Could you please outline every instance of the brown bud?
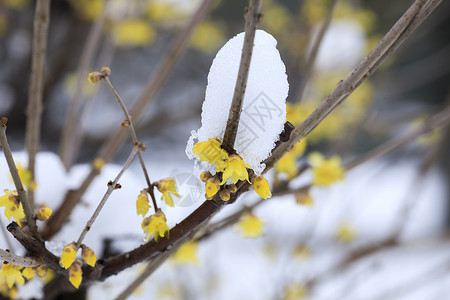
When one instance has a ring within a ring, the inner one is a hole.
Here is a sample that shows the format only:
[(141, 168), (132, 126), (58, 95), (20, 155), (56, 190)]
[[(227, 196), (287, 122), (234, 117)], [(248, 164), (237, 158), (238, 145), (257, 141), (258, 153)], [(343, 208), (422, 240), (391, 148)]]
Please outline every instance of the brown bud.
[(226, 186), (226, 189), (231, 193), (235, 193), (237, 190), (237, 188), (235, 184), (230, 184)]
[(230, 198), (230, 192), (226, 189), (222, 189), (219, 193), (219, 195), (222, 201), (228, 201)]
[(200, 179), (204, 182), (205, 182), (212, 177), (212, 174), (210, 172), (206, 171), (204, 173), (203, 171), (200, 175)]

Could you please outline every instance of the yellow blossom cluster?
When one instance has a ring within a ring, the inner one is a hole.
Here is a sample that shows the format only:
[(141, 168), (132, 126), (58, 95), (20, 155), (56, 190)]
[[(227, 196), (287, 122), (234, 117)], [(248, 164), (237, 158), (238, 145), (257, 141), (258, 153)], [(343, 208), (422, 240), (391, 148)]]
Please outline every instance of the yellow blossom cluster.
[(46, 207), (41, 207), (36, 213), (36, 219), (41, 221), (45, 221), (49, 219), (52, 214), (52, 210), (50, 208)]
[[(78, 250), (75, 243), (73, 242), (65, 246), (64, 248), (59, 262), (62, 268), (69, 269), (69, 280), (75, 288), (79, 288), (82, 281), (82, 271), (81, 267), (82, 265), (82, 261), (76, 259), (77, 252)], [(90, 248), (83, 244), (81, 245), (82, 251), (82, 258), (90, 267), (95, 267), (97, 259), (95, 252)]]
[(258, 217), (252, 213), (245, 213), (241, 218), (238, 224), (238, 229), (239, 231), (244, 237), (249, 238), (256, 238), (262, 235), (263, 234), (263, 230), (264, 222)]
[(173, 256), (174, 263), (175, 262), (179, 264), (193, 264), (197, 265), (199, 261), (198, 262), (197, 253), (198, 244), (197, 242), (192, 240), (182, 245)]
[[(209, 140), (196, 143), (193, 149), (193, 153), (198, 155), (200, 161), (208, 162), (214, 166), (217, 173), (221, 175), (221, 180), (207, 172), (202, 173), (200, 177), (205, 184), (206, 199), (211, 199), (218, 193), (222, 201), (228, 201), (230, 198), (230, 194), (236, 192), (237, 189), (235, 185), (238, 181), (246, 181), (252, 184), (256, 193), (265, 199), (271, 196), (269, 184), (267, 180), (262, 176), (253, 176), (250, 180), (248, 170), (252, 168), (249, 164), (245, 163), (241, 156), (234, 154), (229, 155), (221, 146), (221, 141), (217, 138), (210, 138)], [(229, 180), (233, 184), (226, 185)]]
[(23, 210), (22, 204), (20, 202), (17, 191), (11, 191), (7, 189), (4, 190), (5, 195), (0, 197), (0, 207), (5, 207), (4, 213), (6, 217), (10, 220), (12, 216), (15, 219), (19, 226), (21, 226), (21, 224), (20, 220), (25, 218), (25, 214)]
[(26, 168), (24, 167), (20, 164), (16, 164), (17, 170), (22, 183), (27, 189), (34, 190), (37, 188), (37, 184), (33, 177), (32, 173)]
[(164, 200), (166, 204), (172, 207), (174, 207), (175, 206), (172, 198), (172, 195), (180, 198), (181, 196), (177, 193), (176, 183), (174, 179), (169, 177), (161, 180), (156, 183), (157, 188), (162, 194), (161, 200)]
[(48, 269), (46, 265), (41, 265), (37, 267), (24, 267), (12, 264), (5, 261), (2, 263), (0, 271), (0, 294), (5, 297), (14, 298), (17, 291), (17, 285), (23, 285), (25, 282), (25, 280), (30, 280), (37, 275), (41, 278), (45, 277)]
[(144, 239), (147, 243), (148, 242), (153, 234), (155, 241), (158, 241), (159, 237), (164, 237), (169, 234), (169, 228), (166, 222), (166, 218), (164, 213), (159, 209), (160, 210), (157, 210), (155, 214), (145, 218), (142, 223), (141, 226), (144, 231), (145, 235)]
[(341, 160), (339, 156), (334, 156), (326, 160), (323, 155), (317, 152), (313, 152), (308, 156), (308, 160), (312, 167), (313, 179), (313, 185), (318, 186), (328, 186), (336, 182), (344, 179), (345, 171), (341, 164)]

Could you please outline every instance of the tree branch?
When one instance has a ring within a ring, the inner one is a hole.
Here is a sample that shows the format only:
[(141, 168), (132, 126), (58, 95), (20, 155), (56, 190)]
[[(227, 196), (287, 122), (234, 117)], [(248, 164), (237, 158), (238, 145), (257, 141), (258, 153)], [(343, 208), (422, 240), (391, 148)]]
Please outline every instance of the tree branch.
[(0, 121), (0, 143), (12, 177), (19, 197), (19, 199), (22, 204), (28, 225), (30, 230), (34, 237), (39, 237), (39, 232), (38, 234), (36, 223), (33, 217), (33, 212), (30, 204), (28, 200), (27, 193), (25, 190), (20, 178), (13, 158), (12, 153), (7, 140), (6, 134), (6, 130), (7, 118), (3, 117)]
[[(46, 59), (46, 54), (48, 30), (50, 19), (50, 0), (38, 0), (36, 3), (33, 28), (33, 37), (32, 60), (29, 91), (28, 96), (28, 106), (26, 111), (27, 115), (26, 130), (26, 147), (28, 155), (28, 169), (31, 173), (34, 180), (35, 176), (35, 172), (36, 154), (38, 150), (40, 141), (41, 121), (41, 117), (43, 109), (43, 102), (42, 104), (44, 80), (45, 76), (44, 71)], [(32, 209), (34, 205), (34, 194), (30, 188), (29, 195), (29, 202)]]
[(256, 29), (262, 17), (261, 12), (261, 0), (250, 0), (249, 8), (245, 12), (245, 34), (240, 64), (237, 78), (228, 118), (222, 144), (225, 150), (229, 153), (234, 153), (234, 145), (238, 129), (247, 84), (253, 49)]
[(41, 262), (31, 257), (25, 257), (19, 256), (15, 254), (8, 250), (6, 250), (0, 249), (0, 260), (5, 261), (12, 264), (24, 267), (36, 267), (42, 264), (41, 263)]

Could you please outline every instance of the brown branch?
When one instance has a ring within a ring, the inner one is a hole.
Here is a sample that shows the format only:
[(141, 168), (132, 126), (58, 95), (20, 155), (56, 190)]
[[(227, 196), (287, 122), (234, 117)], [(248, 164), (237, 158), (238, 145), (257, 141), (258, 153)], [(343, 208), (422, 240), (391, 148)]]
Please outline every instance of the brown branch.
[(91, 230), (93, 224), (109, 198), (113, 191), (122, 188), (118, 182), (126, 170), (130, 165), (139, 151), (141, 145), (136, 144), (133, 149), (126, 162), (121, 170), (113, 181), (108, 182), (108, 188), (93, 214), (86, 224), (84, 228), (77, 241), (76, 246), (77, 250), (80, 247), (83, 240), (89, 230)]
[[(166, 53), (161, 62), (153, 73), (152, 76), (143, 92), (130, 111), (130, 114), (137, 125), (144, 112), (146, 107), (150, 104), (158, 92), (163, 86), (172, 72), (175, 66), (185, 51), (193, 31), (197, 24), (204, 18), (211, 8), (215, 0), (203, 0), (184, 28), (178, 34)], [(55, 212), (54, 216), (48, 220), (47, 224), (43, 232), (44, 239), (49, 239), (60, 230), (66, 219), (73, 209), (80, 201), (82, 196), (99, 173), (95, 168), (91, 168), (90, 172), (76, 191), (69, 191), (61, 204)], [(102, 158), (107, 163), (111, 161), (116, 153), (123, 144), (126, 138), (126, 131), (120, 129), (111, 134), (100, 150), (98, 157)]]
[(6, 134), (6, 130), (7, 118), (3, 117), (0, 121), (0, 142), (6, 160), (18, 194), (19, 199), (22, 204), (28, 225), (34, 237), (39, 237), (35, 220), (34, 220), (31, 206), (28, 200), (27, 193), (25, 190), (18, 173), (9, 144), (7, 140)]
[(8, 250), (6, 250), (0, 249), (0, 260), (5, 261), (12, 264), (24, 267), (36, 267), (42, 264), (41, 263), (41, 262), (31, 257), (25, 257), (19, 256), (15, 254)]
[[(135, 128), (130, 115), (126, 107), (124, 102), (114, 87), (109, 79), (109, 76), (105, 76), (104, 79), (110, 89), (116, 98), (125, 116), (126, 121), (128, 122), (127, 126), (131, 135), (133, 144), (134, 145), (140, 144), (137, 138)], [(140, 148), (137, 154), (148, 187), (147, 190), (151, 197), (155, 212), (156, 214), (158, 207), (155, 197), (152, 184), (150, 180), (146, 166)], [(142, 144), (142, 149), (146, 150), (145, 148)]]
[(416, 0), (413, 4), (382, 39), (379, 43), (359, 65), (349, 74), (345, 80), (339, 82), (337, 86), (329, 96), (292, 132), (290, 142), (283, 144), (275, 150), (272, 156), (265, 161), (266, 165), (265, 173), (272, 168), (276, 162), (298, 142), (307, 135), (330, 113), (343, 101), (380, 66), (383, 61), (413, 32), (442, 0)]
[[(28, 96), (26, 131), (26, 146), (28, 157), (28, 169), (31, 173), (33, 180), (35, 177), (35, 173), (36, 155), (39, 148), (41, 129), (41, 117), (43, 109), (43, 89), (45, 76), (44, 71), (46, 59), (46, 54), (48, 30), (50, 19), (50, 0), (37, 0), (34, 17), (33, 32), (32, 61), (31, 67), (30, 84)], [(34, 205), (34, 193), (30, 188), (29, 193), (29, 202), (32, 209)]]
[(70, 100), (70, 106), (65, 119), (66, 121), (63, 128), (60, 143), (60, 157), (67, 171), (75, 160), (81, 139), (76, 137), (82, 134), (79, 126), (78, 125), (83, 114), (82, 111), (82, 103), (80, 103), (83, 97), (83, 84), (86, 80), (86, 75), (90, 66), (91, 66), (97, 49), (100, 43), (103, 28), (106, 18), (106, 13), (109, 1), (107, 1), (102, 12), (96, 19), (91, 28), (81, 56), (78, 68), (75, 89), (72, 97)]
[(225, 150), (229, 153), (234, 153), (234, 145), (236, 138), (244, 99), (253, 50), (256, 29), (262, 17), (261, 12), (261, 0), (250, 0), (249, 6), (245, 13), (245, 33), (243, 46), (237, 79), (227, 122), (222, 144)]
[(331, 22), (334, 9), (338, 0), (333, 0), (329, 5), (327, 13), (319, 29), (316, 37), (312, 46), (309, 54), (307, 57), (307, 61), (304, 69), (302, 73), (302, 77), (297, 95), (296, 101), (297, 103), (302, 100), (305, 88), (311, 77), (313, 73), (314, 67), (319, 49), (326, 32)]

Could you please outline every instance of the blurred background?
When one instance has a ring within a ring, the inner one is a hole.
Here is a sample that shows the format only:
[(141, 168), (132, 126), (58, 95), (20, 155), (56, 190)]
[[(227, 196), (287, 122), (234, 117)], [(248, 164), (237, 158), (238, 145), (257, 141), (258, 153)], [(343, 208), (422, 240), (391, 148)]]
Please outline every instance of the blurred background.
[[(350, 270), (335, 270), (327, 276), (328, 261), (347, 254), (357, 237), (363, 237), (364, 245), (371, 245), (390, 236), (397, 221), (412, 224), (405, 235), (415, 241), (446, 232), (449, 221), (450, 135), (447, 128), (434, 132), (384, 158), (352, 171), (345, 182), (331, 188), (310, 191), (316, 202), (312, 208), (295, 203), (293, 195), (276, 198), (256, 212), (266, 223), (266, 235), (256, 240), (243, 240), (230, 229), (207, 241), (199, 251), (200, 261), (209, 263), (187, 269), (167, 271), (149, 283), (151, 292), (170, 299), (302, 299), (377, 299), (378, 292), (393, 299), (447, 299), (450, 277), (447, 271), (435, 271), (445, 280), (421, 293), (401, 290), (404, 284), (409, 285), (416, 279), (394, 280), (406, 276), (398, 270), (422, 262), (429, 262), (416, 269), (419, 278), (427, 278), (431, 257), (442, 257), (449, 267), (450, 257), (445, 257), (443, 244), (432, 245), (419, 253), (409, 250), (398, 255), (389, 253), (379, 259), (370, 259)], [(188, 21), (201, 1), (194, 0), (53, 0), (51, 6), (51, 17), (44, 92), (44, 107), (41, 150), (60, 154), (62, 135), (70, 108), (76, 99), (76, 150), (64, 166), (91, 162), (104, 141), (122, 122), (122, 112), (105, 84), (89, 84), (86, 74), (107, 65), (112, 69), (111, 80), (128, 106), (132, 106), (154, 73), (176, 35)], [(327, 156), (338, 155), (345, 161), (360, 156), (388, 139), (402, 134), (424, 121), (426, 117), (450, 105), (450, 1), (444, 1), (439, 7), (381, 68), (308, 136), (308, 152), (318, 150)], [(332, 21), (321, 45), (311, 78), (306, 77), (308, 52), (330, 5), (330, 0), (264, 0), (262, 10), (264, 17), (260, 27), (274, 36), (286, 68), (290, 87), (287, 119), (295, 125), (299, 124), (369, 52), (409, 6), (413, 1), (386, 1), (340, 0), (334, 9)], [(215, 2), (212, 9), (194, 30), (187, 50), (140, 120), (137, 133), (143, 143), (147, 145), (146, 159), (158, 166), (157, 175), (168, 176), (176, 169), (189, 170), (192, 164), (185, 156), (186, 143), (191, 131), (200, 128), (200, 115), (209, 69), (216, 53), (229, 39), (244, 30), (243, 10), (248, 1), (222, 1)], [(24, 150), (28, 85), (30, 73), (34, 0), (0, 0), (0, 115), (8, 117), (8, 135), (13, 151)], [(254, 197), (227, 209), (219, 219), (254, 201)], [(89, 50), (93, 54), (86, 73), (80, 74), (83, 58)], [(120, 164), (126, 159), (131, 146), (126, 144), (114, 160)], [(395, 284), (380, 292), (376, 288), (393, 278)], [(87, 42), (97, 26), (99, 37), (94, 44)], [(405, 206), (418, 213), (414, 217), (403, 213)], [(300, 259), (296, 264), (290, 264), (294, 251)], [(180, 278), (192, 278), (192, 284), (181, 283)], [(231, 279), (226, 284), (217, 269)], [(297, 158), (299, 165), (306, 162), (306, 156)], [(283, 181), (287, 176), (271, 175)], [(420, 204), (407, 204), (413, 198)], [(351, 286), (354, 281), (364, 287)], [(353, 236), (346, 242), (346, 234)]]

